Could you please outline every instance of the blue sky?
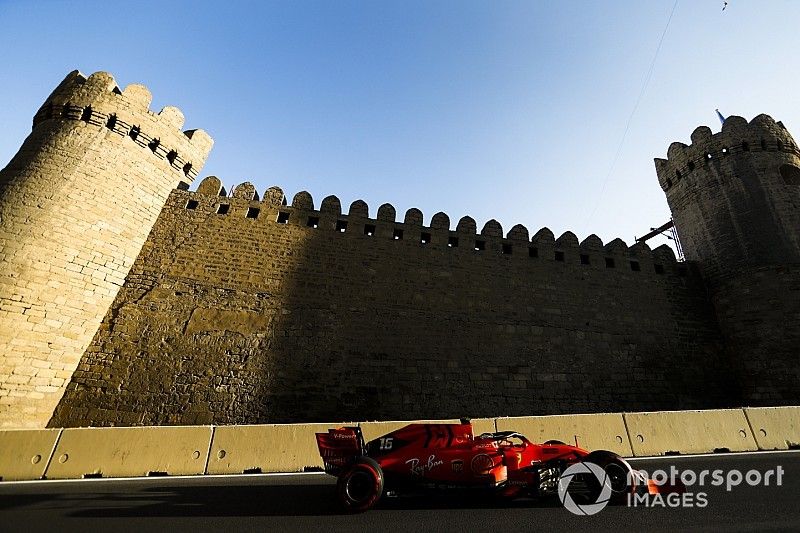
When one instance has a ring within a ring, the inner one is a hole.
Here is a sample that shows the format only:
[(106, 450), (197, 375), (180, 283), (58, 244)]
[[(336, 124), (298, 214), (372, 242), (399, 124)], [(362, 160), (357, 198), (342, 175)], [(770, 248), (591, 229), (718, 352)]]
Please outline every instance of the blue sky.
[(278, 184), (290, 198), (299, 190), (309, 190), (317, 206), (324, 196), (335, 193), (345, 205), (364, 198), (373, 217), (381, 203), (391, 202), (401, 215), (411, 206), (423, 210), (426, 224), (438, 210), (449, 214), (453, 227), (463, 214), (477, 219), (479, 229), (491, 217), (500, 221), (505, 231), (522, 222), (532, 233), (547, 225), (557, 236), (570, 229), (582, 240), (593, 232), (607, 242), (618, 236), (628, 242), (669, 218), (669, 210), (656, 179), (652, 159), (664, 156), (671, 141), (689, 142), (690, 131), (702, 123), (720, 129), (713, 109), (750, 118), (763, 112), (783, 121), (791, 131), (800, 132), (800, 102), (797, 97), (800, 2), (730, 0), (724, 13), (722, 0), (679, 0), (652, 75), (612, 171), (612, 163), (674, 1), (542, 2), (329, 1), (317, 2), (142, 2), (0, 2), (0, 47), (3, 51), (4, 80), (0, 87), (0, 160), (4, 166), (30, 131), (31, 118), (44, 99), (70, 69), (111, 71), (120, 85), (144, 82), (154, 93), (153, 109), (175, 104), (187, 115), (186, 127), (207, 129), (217, 143), (201, 175), (218, 175), (228, 187), (249, 180), (261, 191)]

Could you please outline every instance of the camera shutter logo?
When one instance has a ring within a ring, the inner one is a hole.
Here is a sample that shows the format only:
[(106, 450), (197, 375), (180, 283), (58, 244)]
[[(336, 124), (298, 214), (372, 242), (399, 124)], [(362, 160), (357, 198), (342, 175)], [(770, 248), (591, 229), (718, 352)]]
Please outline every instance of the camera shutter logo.
[[(565, 508), (573, 514), (589, 516), (597, 513), (604, 509), (608, 504), (612, 493), (612, 488), (609, 480), (603, 468), (591, 462), (580, 462), (572, 465), (565, 469), (559, 479), (558, 488), (558, 496)], [(602, 487), (595, 503), (577, 504), (567, 490), (575, 475), (583, 477), (588, 474), (593, 475)]]

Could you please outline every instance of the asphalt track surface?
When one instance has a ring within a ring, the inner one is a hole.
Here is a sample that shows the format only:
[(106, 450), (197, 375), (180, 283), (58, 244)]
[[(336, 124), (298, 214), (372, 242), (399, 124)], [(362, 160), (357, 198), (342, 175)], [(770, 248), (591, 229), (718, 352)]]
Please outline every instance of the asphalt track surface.
[(780, 465), (784, 470), (781, 487), (776, 485), (751, 487), (745, 482), (727, 492), (724, 486), (711, 486), (709, 476), (704, 487), (693, 486), (689, 491), (706, 493), (707, 506), (686, 508), (609, 506), (594, 516), (575, 516), (558, 504), (521, 501), (508, 505), (491, 504), (482, 498), (453, 493), (394, 498), (382, 501), (376, 509), (357, 515), (342, 515), (335, 504), (333, 479), (321, 474), (216, 476), (114, 480), (41, 481), (20, 483), (0, 482), (0, 531), (84, 531), (166, 531), (171, 533), (185, 531), (386, 531), (672, 531), (695, 530), (730, 531), (800, 531), (800, 451), (677, 457), (633, 460), (635, 467), (652, 472), (674, 465), (679, 471), (713, 469), (765, 472)]

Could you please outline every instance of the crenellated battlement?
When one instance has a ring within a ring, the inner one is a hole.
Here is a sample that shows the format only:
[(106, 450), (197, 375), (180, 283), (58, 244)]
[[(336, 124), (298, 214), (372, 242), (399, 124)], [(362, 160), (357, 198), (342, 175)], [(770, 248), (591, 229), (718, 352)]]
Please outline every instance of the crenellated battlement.
[(156, 113), (149, 109), (153, 97), (146, 86), (133, 83), (121, 91), (112, 75), (106, 72), (97, 72), (87, 77), (76, 70), (69, 74), (47, 99), (33, 118), (34, 129), (44, 122), (53, 119), (81, 121), (99, 127), (104, 127), (121, 137), (128, 137), (140, 147), (152, 152), (154, 156), (167, 161), (169, 165), (184, 175), (191, 183), (202, 167), (213, 145), (213, 140), (204, 130), (198, 129), (181, 131), (184, 124), (184, 115), (177, 107), (167, 106)]
[(692, 145), (687, 145), (680, 142), (673, 142), (668, 148), (667, 159), (655, 158), (656, 171), (660, 185), (669, 196), (674, 190), (694, 184), (699, 172), (714, 166), (729, 165), (731, 158), (761, 152), (782, 152), (800, 156), (800, 151), (791, 135), (782, 123), (765, 114), (760, 114), (748, 122), (740, 116), (730, 116), (724, 122), (720, 132), (714, 134), (708, 126), (697, 127), (691, 135)]
[(133, 84), (121, 90), (111, 75), (100, 71), (87, 77), (74, 70), (61, 82), (34, 116), (32, 131), (10, 162), (0, 172), (0, 305), (4, 310), (0, 326), (0, 366), (27, 377), (6, 380), (0, 374), (0, 397), (15, 399), (0, 403), (0, 425), (45, 424), (77, 364), (123, 283), (174, 187), (186, 189), (202, 169), (213, 143), (203, 130), (182, 131), (185, 116), (178, 108), (168, 106), (156, 113), (149, 108), (153, 96), (145, 86)]
[(199, 182), (197, 191), (173, 189), (119, 295), (79, 366), (51, 424), (108, 424), (123, 416), (144, 423), (245, 423), (331, 417), (334, 413), (368, 412), (368, 417), (425, 416), (431, 412), (456, 413), (471, 405), (507, 410), (522, 403), (546, 410), (633, 405), (654, 398), (666, 408), (713, 398), (730, 373), (718, 358), (718, 338), (695, 264), (677, 263), (670, 247), (628, 246), (618, 238), (606, 244), (595, 234), (581, 240), (571, 231), (556, 237), (548, 227), (532, 233), (521, 223), (505, 229), (496, 219), (478, 223), (471, 217), (398, 209), (391, 204), (369, 205), (362, 199), (344, 203), (336, 196), (315, 199), (308, 191), (286, 194), (279, 186), (260, 191), (249, 182), (227, 188), (213, 175)]
[(753, 402), (797, 402), (799, 326), (786, 318), (798, 316), (800, 150), (784, 126), (766, 115), (727, 118), (718, 134), (703, 125), (691, 134), (691, 144), (673, 143), (655, 166), (688, 262), (678, 262), (671, 248), (564, 233), (459, 217), (356, 200), (348, 204), (331, 195), (316, 201), (307, 190), (288, 195), (277, 185), (261, 191), (249, 181), (226, 189), (219, 178), (210, 175), (189, 191), (213, 144), (204, 130), (183, 130), (184, 114), (175, 106), (151, 111), (151, 91), (136, 83), (121, 89), (107, 72), (85, 76), (75, 70), (53, 92), (33, 118), (33, 130), (9, 164), (0, 171), (0, 308), (0, 359), (7, 371), (0, 379), (0, 425), (44, 425), (58, 402), (52, 425), (257, 423), (345, 418), (448, 418), (465, 412), (496, 413), (686, 409)]
[[(174, 107), (151, 113), (149, 91), (135, 84), (122, 91), (102, 72), (86, 79), (75, 73), (51, 95), (19, 160), (30, 165), (10, 166), (27, 188), (6, 204), (26, 206), (7, 242), (18, 242), (16, 235), (35, 226), (37, 239), (14, 258), (13, 273), (37, 270), (34, 287), (47, 292), (44, 304), (32, 300), (15, 276), (3, 303), (16, 313), (8, 331), (32, 331), (20, 337), (39, 350), (42, 326), (73, 315), (72, 302), (92, 301), (92, 308), (60, 328), (70, 333), (82, 327), (80, 341), (18, 364), (20, 380), (55, 360), (67, 372), (47, 386), (56, 395), (66, 388), (51, 425), (256, 423), (343, 418), (451, 417), (466, 411), (499, 410), (588, 411), (686, 409), (755, 402), (797, 402), (797, 347), (800, 331), (787, 317), (797, 316), (800, 151), (783, 125), (762, 114), (750, 121), (731, 116), (716, 135), (707, 126), (694, 130), (691, 146), (675, 142), (657, 167), (688, 262), (678, 262), (671, 248), (575, 234), (462, 217), (329, 196), (315, 199), (308, 191), (286, 194), (279, 186), (260, 190), (249, 181), (227, 188), (213, 175), (200, 180), (194, 192), (146, 149), (169, 160), (168, 149), (183, 160), (201, 136), (179, 132), (184, 118)], [(30, 224), (30, 215), (42, 213), (41, 197), (61, 202), (42, 219), (49, 224)], [(35, 382), (7, 385), (12, 393), (39, 394), (39, 374)], [(46, 268), (30, 269), (26, 260), (37, 252)], [(26, 344), (11, 338), (6, 352), (13, 353)], [(64, 287), (88, 287), (93, 293), (69, 292)], [(79, 366), (66, 366), (82, 353)]]
[(715, 134), (706, 126), (697, 127), (691, 135), (691, 146), (676, 141), (669, 146), (666, 159), (655, 159), (658, 180), (665, 193), (686, 258), (698, 266), (715, 313), (730, 362), (742, 387), (742, 397), (748, 402), (779, 401), (796, 397), (800, 376), (797, 359), (800, 330), (789, 317), (798, 316), (800, 309), (795, 265), (800, 264), (800, 205), (797, 198), (800, 181), (800, 149), (785, 126), (762, 113), (749, 121), (737, 115), (724, 120), (720, 132)]
[(234, 186), (229, 194), (216, 176), (208, 176), (201, 181), (196, 192), (181, 191), (181, 200), (172, 208), (191, 211), (201, 218), (215, 215), (254, 220), (253, 222), (301, 227), (311, 231), (339, 234), (382, 241), (395, 241), (399, 245), (423, 247), (433, 250), (448, 250), (452, 254), (479, 256), (499, 256), (509, 260), (538, 260), (611, 270), (627, 269), (636, 272), (647, 271), (663, 274), (667, 271), (686, 274), (685, 266), (678, 264), (671, 248), (663, 245), (651, 250), (644, 242), (629, 246), (622, 239), (615, 239), (605, 245), (599, 237), (591, 235), (581, 241), (569, 230), (556, 239), (550, 228), (542, 228), (532, 236), (524, 225), (516, 224), (506, 234), (498, 221), (489, 219), (478, 232), (475, 220), (468, 216), (461, 217), (453, 228), (450, 216), (441, 212), (434, 214), (425, 226), (423, 213), (417, 208), (408, 209), (400, 221), (395, 207), (387, 203), (380, 206), (375, 217), (370, 216), (368, 205), (362, 200), (353, 201), (345, 213), (337, 196), (325, 197), (317, 210), (312, 197), (307, 191), (296, 192), (290, 203), (280, 187), (270, 187), (261, 198), (255, 187), (249, 182)]

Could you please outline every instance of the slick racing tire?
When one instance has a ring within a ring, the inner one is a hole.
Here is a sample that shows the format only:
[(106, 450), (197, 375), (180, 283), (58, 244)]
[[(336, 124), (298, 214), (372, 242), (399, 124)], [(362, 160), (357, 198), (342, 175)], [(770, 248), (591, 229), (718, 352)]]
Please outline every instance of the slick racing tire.
[(337, 493), (340, 503), (347, 512), (362, 512), (368, 510), (376, 504), (382, 495), (384, 486), (384, 479), (383, 472), (379, 464), (371, 458), (362, 457), (338, 478), (337, 487)]
[[(603, 450), (599, 450), (590, 453), (582, 459), (582, 462), (591, 462), (601, 467), (605, 472), (609, 483), (612, 489), (612, 494), (609, 501), (613, 504), (624, 503), (628, 494), (632, 493), (635, 489), (636, 478), (633, 474), (632, 467), (621, 457), (615, 453)], [(597, 486), (598, 494), (601, 487)]]

